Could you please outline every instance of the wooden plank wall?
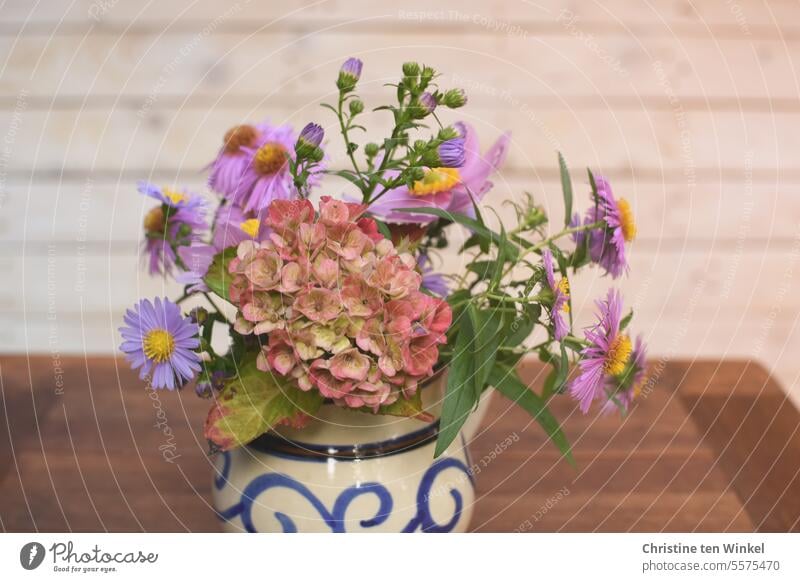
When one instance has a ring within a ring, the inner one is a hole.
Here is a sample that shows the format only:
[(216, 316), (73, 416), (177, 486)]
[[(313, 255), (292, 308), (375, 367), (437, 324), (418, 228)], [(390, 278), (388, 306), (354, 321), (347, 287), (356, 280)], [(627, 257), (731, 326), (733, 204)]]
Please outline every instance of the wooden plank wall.
[[(0, 272), (5, 280), (0, 289), (0, 351), (112, 353), (122, 310), (140, 296), (175, 290), (136, 269), (141, 220), (148, 206), (133, 190), (140, 177), (203, 188), (202, 168), (216, 152), (223, 131), (238, 122), (266, 117), (299, 125), (314, 119), (333, 131), (332, 120), (317, 103), (332, 96), (337, 67), (352, 54), (366, 60), (362, 89), (368, 104), (376, 104), (405, 59), (425, 61), (445, 71), (442, 84), (463, 86), (470, 92), (470, 107), (460, 112), (489, 141), (509, 127), (514, 133), (512, 152), (487, 204), (503, 213), (501, 201), (529, 191), (560, 221), (560, 198), (553, 150), (561, 149), (576, 173), (578, 191), (586, 193), (583, 165), (610, 176), (617, 192), (631, 200), (639, 220), (639, 237), (633, 251), (631, 276), (620, 284), (659, 363), (677, 356), (751, 356), (762, 360), (799, 402), (800, 301), (796, 276), (800, 269), (800, 83), (796, 72), (800, 46), (800, 5), (794, 0), (667, 1), (585, 0), (421, 1), (329, 0), (290, 2), (59, 0), (0, 0)], [(612, 283), (594, 273), (573, 282), (579, 322), (589, 321), (592, 299)], [(374, 132), (387, 125), (384, 114), (366, 118)], [(334, 164), (341, 162), (341, 147), (330, 144)], [(326, 183), (332, 194), (346, 189), (340, 182)], [(459, 258), (450, 258), (447, 269), (458, 269)]]

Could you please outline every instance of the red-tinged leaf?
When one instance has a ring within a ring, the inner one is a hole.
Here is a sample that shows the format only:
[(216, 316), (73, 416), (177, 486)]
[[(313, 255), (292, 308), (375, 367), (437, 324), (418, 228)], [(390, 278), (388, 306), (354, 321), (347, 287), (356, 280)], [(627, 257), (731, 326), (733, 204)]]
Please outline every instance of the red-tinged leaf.
[(227, 381), (210, 411), (206, 420), (204, 431), (205, 436), (217, 450), (226, 451), (248, 443), (283, 421), (291, 421), (301, 414), (314, 414), (323, 402), (322, 396), (315, 390), (305, 392), (299, 389), (290, 381), (274, 374), (258, 370), (255, 364), (255, 359), (251, 358), (242, 365), (237, 376)]

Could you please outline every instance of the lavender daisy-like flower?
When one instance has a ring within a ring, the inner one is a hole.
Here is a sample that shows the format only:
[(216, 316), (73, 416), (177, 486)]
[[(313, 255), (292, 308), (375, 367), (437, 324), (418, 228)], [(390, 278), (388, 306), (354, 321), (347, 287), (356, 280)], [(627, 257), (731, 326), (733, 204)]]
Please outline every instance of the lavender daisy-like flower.
[(219, 251), (232, 246), (238, 246), (243, 240), (255, 240), (259, 242), (268, 239), (272, 229), (265, 225), (262, 219), (254, 213), (244, 211), (236, 205), (223, 205), (217, 209), (214, 223), (213, 236), (213, 246)]
[(213, 260), (218, 251), (213, 246), (200, 243), (196, 243), (189, 246), (183, 246), (178, 249), (178, 254), (185, 269), (183, 272), (176, 275), (175, 280), (179, 283), (188, 286), (187, 292), (191, 293), (200, 292), (206, 292), (209, 290), (204, 281), (204, 279)]
[(144, 250), (148, 260), (148, 270), (151, 275), (167, 273), (171, 272), (176, 262), (175, 252), (179, 247), (189, 245), (198, 240), (201, 233), (206, 228), (205, 217), (205, 202), (199, 195), (166, 188), (160, 188), (148, 182), (140, 182), (138, 186), (139, 192), (162, 203), (158, 206), (152, 209), (145, 215), (144, 224), (145, 231)]
[(173, 390), (191, 380), (200, 370), (200, 356), (194, 351), (201, 345), (197, 335), (197, 327), (189, 319), (182, 316), (179, 307), (167, 299), (154, 298), (154, 302), (144, 299), (126, 312), (124, 319), (126, 326), (119, 329), (123, 339), (120, 348), (133, 369), (139, 369), (140, 379), (144, 380), (151, 374), (151, 386), (156, 389), (163, 388)]
[(554, 329), (554, 336), (556, 340), (560, 342), (569, 332), (569, 327), (565, 320), (564, 315), (569, 313), (570, 309), (569, 300), (569, 283), (566, 277), (561, 278), (556, 282), (552, 253), (549, 249), (545, 249), (542, 253), (543, 262), (548, 288), (554, 293), (554, 299), (550, 311), (550, 319)]
[(599, 310), (599, 322), (584, 333), (589, 345), (582, 350), (579, 365), (580, 373), (571, 383), (569, 389), (571, 395), (578, 400), (582, 412), (586, 413), (594, 400), (604, 394), (608, 377), (622, 374), (631, 356), (632, 347), (630, 338), (620, 332), (622, 301), (618, 291), (610, 289), (607, 298), (596, 302)]
[[(266, 208), (274, 200), (284, 200), (296, 198), (298, 194), (289, 171), (288, 160), (294, 157), (294, 146), (298, 139), (292, 128), (287, 125), (273, 127), (263, 124), (259, 126), (260, 134), (255, 146), (242, 148), (250, 155), (250, 161), (232, 195), (232, 201), (246, 211), (253, 211), (257, 213)], [(309, 185), (318, 184), (320, 169), (309, 177)]]
[(595, 180), (597, 191), (596, 205), (589, 209), (586, 216), (585, 224), (591, 224), (599, 222), (605, 222), (603, 227), (589, 232), (589, 253), (592, 261), (598, 264), (615, 279), (623, 275), (628, 269), (626, 254), (626, 245), (632, 242), (636, 235), (636, 226), (630, 204), (623, 198), (616, 199), (610, 185), (604, 177), (598, 176)]
[(255, 147), (260, 135), (258, 127), (244, 124), (236, 126), (226, 132), (223, 145), (214, 161), (210, 166), (209, 185), (213, 190), (227, 197), (234, 196), (241, 184), (243, 174), (250, 164), (252, 156), (245, 148), (251, 148)]
[(603, 413), (609, 413), (620, 409), (624, 414), (628, 411), (634, 400), (639, 396), (647, 378), (646, 347), (641, 336), (637, 336), (629, 361), (621, 374), (608, 379), (607, 391), (608, 399), (602, 409)]
[(442, 274), (435, 271), (427, 254), (422, 253), (418, 256), (417, 263), (422, 275), (422, 281), (421, 285), (430, 292), (440, 297), (447, 297), (450, 293), (450, 289), (447, 280)]

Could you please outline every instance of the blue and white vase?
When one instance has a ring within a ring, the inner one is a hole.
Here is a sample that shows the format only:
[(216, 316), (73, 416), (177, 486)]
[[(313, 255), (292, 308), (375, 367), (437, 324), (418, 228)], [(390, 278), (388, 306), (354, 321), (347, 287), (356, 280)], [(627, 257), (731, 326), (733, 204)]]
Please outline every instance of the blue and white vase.
[[(226, 531), (273, 532), (459, 532), (467, 530), (475, 499), (473, 473), (466, 444), (487, 406), (485, 400), (462, 432), (442, 456), (433, 458), (438, 422), (427, 423), (416, 419), (382, 416), (349, 410), (332, 405), (324, 405), (313, 422), (302, 430), (283, 428), (264, 435), (249, 445), (217, 456), (215, 476), (212, 489), (214, 506)], [(422, 394), (425, 407), (437, 416), (446, 376), (441, 373), (429, 381)]]

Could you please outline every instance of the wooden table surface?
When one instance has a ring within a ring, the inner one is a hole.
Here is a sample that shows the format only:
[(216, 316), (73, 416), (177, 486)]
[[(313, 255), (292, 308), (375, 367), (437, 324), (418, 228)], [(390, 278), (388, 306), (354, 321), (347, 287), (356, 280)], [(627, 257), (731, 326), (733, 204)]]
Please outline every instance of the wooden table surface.
[[(478, 494), (472, 526), (476, 531), (796, 531), (800, 529), (800, 415), (761, 366), (742, 361), (669, 362), (656, 366), (656, 387), (624, 421), (616, 416), (582, 416), (567, 398), (552, 405), (574, 444), (576, 469), (564, 462), (528, 416), (497, 395), (481, 431), (470, 446), (478, 472)], [(211, 467), (200, 431), (208, 403), (195, 397), (191, 390), (177, 394), (162, 393), (152, 400), (123, 361), (106, 358), (15, 357), (0, 357), (0, 431), (0, 529), (10, 531), (217, 531), (217, 522), (209, 504)], [(524, 375), (535, 388), (542, 378), (537, 364), (525, 364)], [(174, 447), (174, 462), (166, 462), (160, 451)], [(512, 444), (504, 449), (495, 446), (510, 437)]]

